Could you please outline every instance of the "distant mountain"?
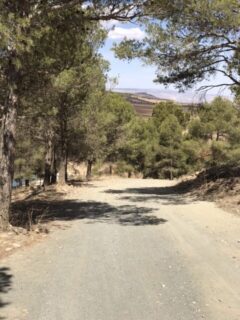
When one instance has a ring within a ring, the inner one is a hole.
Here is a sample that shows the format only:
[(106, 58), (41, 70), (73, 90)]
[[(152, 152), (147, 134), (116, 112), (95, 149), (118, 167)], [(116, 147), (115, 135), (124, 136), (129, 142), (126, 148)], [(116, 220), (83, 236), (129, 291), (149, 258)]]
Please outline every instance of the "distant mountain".
[[(159, 98), (154, 95), (140, 91), (138, 92), (123, 92), (124, 89), (117, 91), (120, 95), (124, 96), (125, 99), (132, 104), (137, 114), (142, 117), (151, 117), (152, 115), (153, 110), (156, 104), (160, 102), (167, 101), (175, 101), (169, 99), (163, 98)], [(189, 103), (177, 102), (183, 107), (183, 111), (194, 112), (195, 112), (197, 107), (199, 107), (199, 103)]]
[(151, 100), (149, 101), (154, 100), (152, 101), (160, 100), (158, 101), (162, 100), (164, 100), (157, 97), (154, 95), (144, 92), (136, 92), (135, 94), (139, 97), (143, 98), (144, 99)]
[[(212, 94), (208, 93), (206, 94), (198, 92), (193, 91), (189, 91), (185, 93), (180, 93), (176, 91), (167, 89), (163, 90), (159, 89), (147, 89), (125, 88), (116, 88), (114, 91), (121, 93), (121, 92), (128, 93), (137, 94), (138, 96), (145, 97), (149, 96), (149, 99), (170, 100), (178, 102), (182, 104), (199, 104), (199, 103), (213, 100), (217, 95), (218, 94)], [(230, 96), (226, 96), (224, 97), (231, 98)]]
[(144, 98), (140, 95), (132, 93), (121, 92), (117, 92), (120, 94), (130, 103), (132, 104), (137, 114), (142, 117), (151, 117), (152, 115), (153, 109), (159, 100), (156, 97), (143, 94)]

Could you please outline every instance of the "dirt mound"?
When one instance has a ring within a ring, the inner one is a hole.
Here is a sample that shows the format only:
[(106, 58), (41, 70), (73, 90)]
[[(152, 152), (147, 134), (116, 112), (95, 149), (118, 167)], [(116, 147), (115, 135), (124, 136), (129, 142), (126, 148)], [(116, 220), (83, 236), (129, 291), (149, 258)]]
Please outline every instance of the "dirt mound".
[(186, 179), (180, 182), (176, 187), (179, 193), (186, 193), (192, 196), (202, 200), (214, 201), (221, 207), (228, 211), (235, 213), (240, 213), (240, 167), (231, 168), (227, 166), (220, 167), (211, 168), (200, 173), (195, 177), (190, 179)]

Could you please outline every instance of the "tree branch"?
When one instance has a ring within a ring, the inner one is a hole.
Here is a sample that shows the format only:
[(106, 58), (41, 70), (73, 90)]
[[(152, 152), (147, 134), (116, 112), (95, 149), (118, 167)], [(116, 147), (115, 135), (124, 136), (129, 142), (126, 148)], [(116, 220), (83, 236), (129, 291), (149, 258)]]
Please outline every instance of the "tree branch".
[(227, 87), (229, 87), (233, 85), (234, 84), (226, 83), (222, 83), (224, 84), (212, 85), (208, 85), (202, 86), (196, 90), (199, 91), (207, 91), (205, 92), (209, 91), (214, 88)]
[(235, 78), (234, 77), (234, 76), (221, 69), (217, 69), (216, 67), (215, 71), (218, 72), (222, 73), (223, 74), (232, 80), (235, 84), (240, 85), (240, 81)]

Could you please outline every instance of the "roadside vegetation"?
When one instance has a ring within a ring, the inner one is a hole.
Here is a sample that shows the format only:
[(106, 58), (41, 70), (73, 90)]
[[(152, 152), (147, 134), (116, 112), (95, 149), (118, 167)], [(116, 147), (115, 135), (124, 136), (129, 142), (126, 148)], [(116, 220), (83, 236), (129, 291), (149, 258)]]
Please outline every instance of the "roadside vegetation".
[[(134, 170), (142, 172), (144, 177), (172, 179), (187, 174), (191, 174), (202, 170), (222, 166), (226, 166), (234, 167), (238, 165), (240, 160), (239, 137), (239, 132), (240, 113), (238, 108), (238, 104), (220, 97), (214, 99), (211, 103), (207, 103), (199, 106), (197, 110), (193, 114), (185, 111), (182, 106), (172, 102), (161, 102), (154, 108), (152, 117), (146, 120), (136, 117), (127, 127), (127, 138), (123, 148), (122, 156), (128, 165), (131, 164)], [(216, 168), (216, 177), (219, 171)]]

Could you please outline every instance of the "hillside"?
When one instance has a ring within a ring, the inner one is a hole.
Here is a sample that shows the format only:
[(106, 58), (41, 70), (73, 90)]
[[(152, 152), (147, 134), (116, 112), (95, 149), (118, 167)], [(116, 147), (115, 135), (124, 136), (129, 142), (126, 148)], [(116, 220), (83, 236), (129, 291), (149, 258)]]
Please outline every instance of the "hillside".
[(126, 100), (132, 104), (137, 114), (142, 117), (151, 117), (154, 106), (161, 101), (167, 101), (159, 99), (156, 97), (143, 92), (141, 93), (133, 94), (135, 93), (126, 93), (122, 92), (124, 93), (118, 93), (123, 96), (124, 96)]
[[(160, 102), (173, 101), (174, 103), (174, 100), (169, 99), (165, 99), (159, 98), (151, 94), (144, 92), (129, 93), (127, 92), (117, 92), (121, 95), (129, 102), (132, 104), (137, 114), (142, 117), (146, 117), (147, 118), (152, 116), (152, 111), (153, 113), (154, 106)], [(179, 103), (182, 107), (184, 112), (186, 112), (195, 113), (197, 108), (199, 107), (199, 104), (187, 103)]]

